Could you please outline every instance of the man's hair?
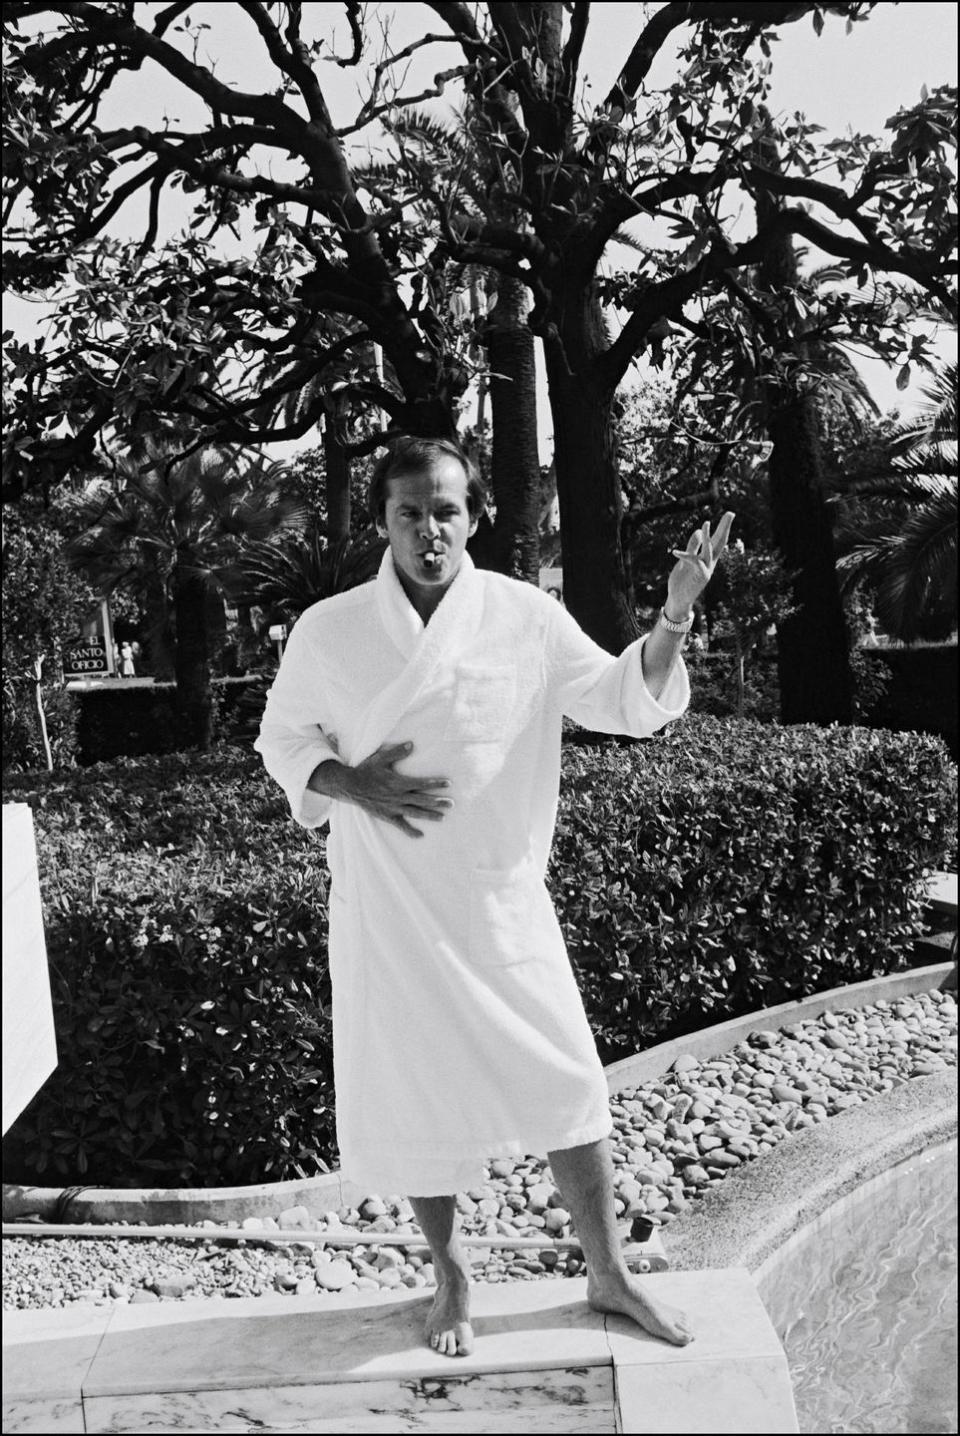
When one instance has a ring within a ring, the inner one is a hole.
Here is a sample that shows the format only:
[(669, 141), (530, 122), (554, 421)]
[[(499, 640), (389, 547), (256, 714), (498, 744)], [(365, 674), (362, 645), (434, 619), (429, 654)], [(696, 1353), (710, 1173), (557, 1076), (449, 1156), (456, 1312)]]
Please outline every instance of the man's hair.
[(393, 440), (375, 466), (371, 476), (368, 493), (368, 511), (375, 522), (383, 522), (389, 479), (428, 471), (444, 456), (454, 457), (463, 467), (467, 482), (467, 507), (471, 518), (479, 518), (486, 506), (487, 491), (476, 465), (459, 444), (450, 440), (403, 436)]

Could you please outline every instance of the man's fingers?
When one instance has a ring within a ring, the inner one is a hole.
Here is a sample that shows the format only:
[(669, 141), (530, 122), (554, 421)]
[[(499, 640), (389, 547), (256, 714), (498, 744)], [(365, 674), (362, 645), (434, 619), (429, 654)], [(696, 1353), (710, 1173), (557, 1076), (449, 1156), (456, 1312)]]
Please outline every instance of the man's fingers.
[(721, 519), (714, 540), (715, 553), (719, 556), (726, 548), (730, 531), (735, 517), (733, 512), (727, 511)]
[(413, 749), (413, 744), (409, 742), (395, 744), (384, 744), (378, 748), (367, 762), (378, 760), (387, 766), (391, 766), (410, 754)]
[(397, 816), (388, 819), (392, 824), (396, 826), (403, 832), (411, 837), (420, 838), (424, 836), (423, 832), (410, 824), (406, 819), (401, 816)]

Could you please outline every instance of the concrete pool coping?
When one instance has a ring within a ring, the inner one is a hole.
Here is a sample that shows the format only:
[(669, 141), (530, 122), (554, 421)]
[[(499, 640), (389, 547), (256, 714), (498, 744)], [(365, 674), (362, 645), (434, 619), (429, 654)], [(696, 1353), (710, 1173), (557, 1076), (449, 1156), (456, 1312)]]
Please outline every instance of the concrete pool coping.
[(880, 1174), (932, 1147), (940, 1145), (957, 1136), (957, 1069), (950, 1069), (906, 1082), (822, 1123), (794, 1134), (756, 1162), (734, 1171), (677, 1217), (664, 1229), (663, 1238), (671, 1270), (689, 1270), (742, 1265), (759, 1279), (764, 1266), (794, 1237), (834, 1204)]
[[(345, 1205), (355, 1205), (371, 1193), (333, 1172), (325, 1176), (246, 1186), (172, 1189), (166, 1188), (117, 1189), (80, 1186), (72, 1189), (3, 1184), (2, 1217), (8, 1223), (34, 1213), (48, 1220), (65, 1219), (61, 1204), (68, 1209), (71, 1222), (126, 1222), (149, 1225), (168, 1223), (194, 1224), (204, 1220), (239, 1222), (248, 1217), (275, 1217), (284, 1210), (303, 1205), (315, 1218)], [(825, 1011), (838, 1011), (954, 985), (957, 964), (945, 961), (833, 989), (798, 1000), (762, 1009), (666, 1042), (605, 1067), (609, 1093), (663, 1076), (679, 1055), (691, 1055), (702, 1061), (723, 1054), (755, 1032), (815, 1018)]]

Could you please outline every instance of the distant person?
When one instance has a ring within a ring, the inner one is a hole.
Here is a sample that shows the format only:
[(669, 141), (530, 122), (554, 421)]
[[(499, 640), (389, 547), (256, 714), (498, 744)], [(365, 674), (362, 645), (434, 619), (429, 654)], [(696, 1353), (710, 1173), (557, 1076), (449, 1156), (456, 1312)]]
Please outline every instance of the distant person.
[(546, 591), (548, 596), (552, 597), (559, 602), (562, 602), (562, 592), (560, 588), (555, 586), (549, 586)]
[(119, 644), (114, 641), (112, 647), (114, 666), (114, 676), (121, 677), (121, 668), (122, 664), (121, 651)]
[(131, 678), (136, 676), (135, 659), (133, 649), (129, 642), (124, 642), (121, 646), (120, 652), (121, 662), (120, 672), (122, 678)]

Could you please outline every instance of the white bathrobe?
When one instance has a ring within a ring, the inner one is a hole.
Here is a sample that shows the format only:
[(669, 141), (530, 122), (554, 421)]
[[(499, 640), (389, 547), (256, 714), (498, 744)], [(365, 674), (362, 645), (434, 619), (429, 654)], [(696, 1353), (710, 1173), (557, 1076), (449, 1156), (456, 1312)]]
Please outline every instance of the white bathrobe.
[[(294, 818), (308, 828), (330, 823), (327, 851), (331, 877), (329, 932), (338, 1139), (343, 1174), (372, 1192), (432, 1197), (482, 1185), (484, 1159), (569, 1147), (599, 1139), (611, 1131), (605, 1080), (544, 879), (558, 801), (562, 714), (594, 730), (646, 736), (682, 714), (690, 696), (681, 659), (657, 702), (641, 677), (641, 639), (615, 659), (591, 641), (557, 601), (529, 585), (477, 569), (467, 557), (426, 627), (405, 594), (388, 551), (375, 581), (309, 607), (294, 626), (270, 694), (256, 747), (288, 797)], [(419, 840), (345, 802), (333, 802), (305, 788), (314, 767), (330, 757), (355, 765), (384, 743), (414, 743), (398, 771), (448, 778), (454, 807), (441, 822), (423, 821)]]

